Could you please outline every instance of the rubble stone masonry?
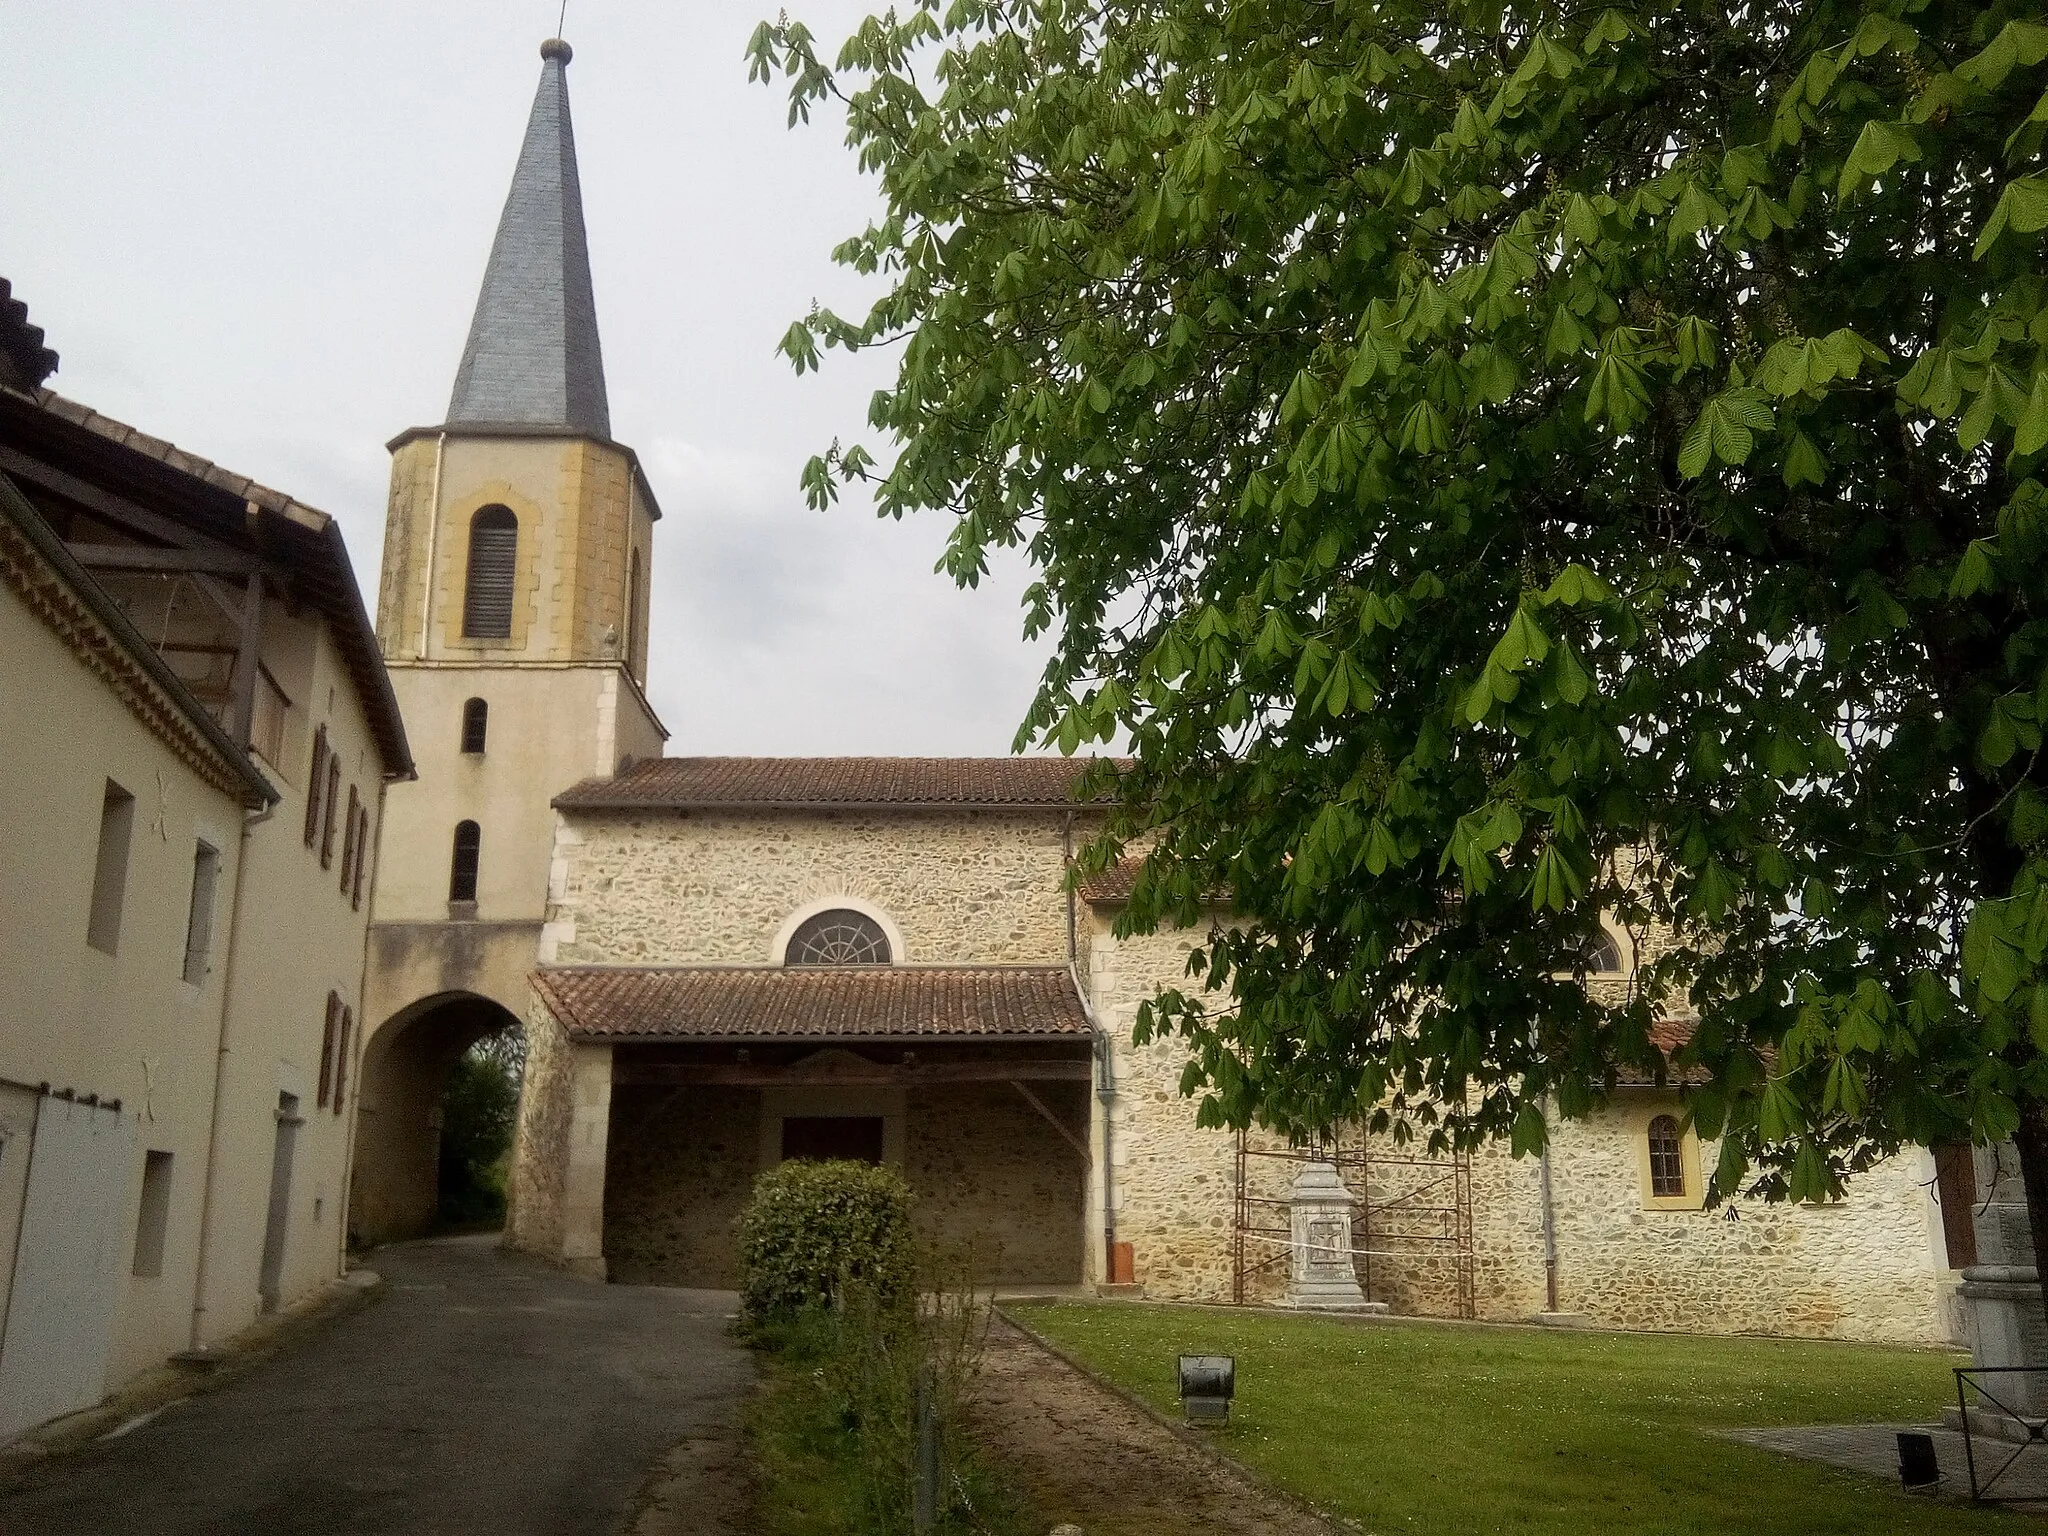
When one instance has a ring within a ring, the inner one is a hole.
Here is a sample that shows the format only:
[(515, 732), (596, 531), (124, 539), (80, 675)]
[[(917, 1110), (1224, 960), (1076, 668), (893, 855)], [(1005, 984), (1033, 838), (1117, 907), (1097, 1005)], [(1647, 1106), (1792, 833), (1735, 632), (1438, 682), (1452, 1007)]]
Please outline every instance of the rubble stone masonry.
[(557, 836), (562, 872), (552, 917), (559, 937), (554, 958), (559, 963), (678, 964), (774, 964), (774, 941), (790, 914), (808, 903), (842, 897), (880, 910), (900, 929), (905, 953), (893, 957), (900, 964), (1063, 964), (1067, 958), (1062, 823), (1058, 814), (962, 811), (949, 815), (842, 812), (813, 814), (663, 811), (574, 816)]
[[(550, 929), (560, 963), (765, 965), (794, 911), (841, 898), (887, 917), (908, 963), (1059, 964), (1068, 956), (1062, 815), (1056, 812), (573, 812), (559, 832)], [(1556, 1126), (1551, 1157), (1560, 1310), (1612, 1327), (1944, 1343), (1946, 1272), (1924, 1153), (1909, 1153), (1858, 1176), (1840, 1204), (1790, 1207), (1742, 1199), (1714, 1212), (1699, 1208), (1699, 1175), (1712, 1169), (1717, 1147), (1687, 1144), (1688, 1198), (1653, 1200), (1647, 1184), (1647, 1122), (1656, 1113), (1680, 1113), (1675, 1094), (1626, 1089), (1591, 1119)], [(1185, 1052), (1178, 1039), (1131, 1044), (1138, 1004), (1163, 986), (1184, 985), (1193, 932), (1115, 939), (1112, 908), (1081, 907), (1078, 922), (1079, 978), (1111, 1046), (1116, 1092), (1107, 1112), (1115, 1236), (1134, 1245), (1137, 1276), (1152, 1297), (1225, 1302), (1233, 1294), (1236, 1138), (1195, 1125), (1195, 1105), (1179, 1093)], [(903, 1159), (928, 1237), (1001, 1251), (1003, 1279), (1039, 1282), (1077, 1278), (1084, 1264), (1083, 1208), (1100, 1195), (1100, 1172), (1006, 1084), (915, 1092), (904, 1116)], [(720, 1284), (731, 1271), (730, 1224), (762, 1155), (758, 1093), (691, 1090), (678, 1101), (635, 1088), (614, 1099), (606, 1200), (606, 1254), (618, 1278)], [(1540, 1164), (1491, 1147), (1471, 1158), (1473, 1299), (1480, 1318), (1525, 1321), (1546, 1308)], [(1400, 1242), (1374, 1233), (1370, 1291), (1402, 1313), (1452, 1314), (1459, 1304), (1452, 1245)], [(539, 1145), (559, 1139), (551, 1019), (535, 1018), (535, 1075), (521, 1135)], [(1248, 1299), (1273, 1300), (1285, 1286), (1284, 1250), (1251, 1240)], [(1293, 1166), (1283, 1156), (1250, 1158), (1250, 1192), (1281, 1200)], [(515, 1185), (514, 1231), (545, 1223), (545, 1190)], [(1089, 1094), (1062, 1083), (1056, 1110), (1084, 1142)], [(1432, 1173), (1388, 1167), (1370, 1174), (1375, 1199)], [(1262, 1224), (1284, 1225), (1284, 1211), (1266, 1210)], [(1253, 1151), (1285, 1151), (1254, 1136)]]

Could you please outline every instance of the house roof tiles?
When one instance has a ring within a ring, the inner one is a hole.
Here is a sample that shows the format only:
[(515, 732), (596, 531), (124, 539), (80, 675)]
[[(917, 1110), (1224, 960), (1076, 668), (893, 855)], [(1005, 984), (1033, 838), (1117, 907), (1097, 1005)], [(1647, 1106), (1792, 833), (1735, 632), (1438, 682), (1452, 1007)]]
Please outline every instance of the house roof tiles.
[(1062, 807), (1073, 805), (1073, 785), (1093, 760), (1046, 757), (972, 758), (700, 758), (658, 758), (635, 764), (613, 778), (586, 780), (558, 796), (553, 804), (567, 810), (762, 808), (803, 809), (951, 807)]
[(1069, 972), (1063, 967), (1013, 966), (999, 967), (794, 966), (790, 967), (555, 967), (536, 972), (533, 985), (574, 1039), (600, 1041), (1010, 1040), (1089, 1039), (1089, 1020)]

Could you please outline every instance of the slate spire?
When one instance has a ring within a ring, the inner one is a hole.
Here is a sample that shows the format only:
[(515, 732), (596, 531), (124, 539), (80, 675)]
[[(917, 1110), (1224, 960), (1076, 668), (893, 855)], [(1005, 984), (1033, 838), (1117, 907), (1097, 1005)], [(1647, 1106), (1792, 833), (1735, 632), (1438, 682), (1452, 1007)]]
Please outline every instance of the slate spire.
[(609, 439), (610, 425), (565, 76), (572, 50), (564, 41), (554, 38), (542, 44), (543, 69), (513, 180), (495, 239), (448, 410), (449, 424), (567, 429)]

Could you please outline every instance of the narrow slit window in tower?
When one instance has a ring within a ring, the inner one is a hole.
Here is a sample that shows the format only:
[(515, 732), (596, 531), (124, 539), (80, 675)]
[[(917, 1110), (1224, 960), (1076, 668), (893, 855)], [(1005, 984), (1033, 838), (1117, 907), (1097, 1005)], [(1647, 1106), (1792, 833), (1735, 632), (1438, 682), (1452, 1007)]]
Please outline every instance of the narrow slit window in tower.
[(482, 754), (486, 748), (488, 713), (488, 702), (478, 696), (467, 700), (463, 706), (460, 751), (465, 754)]
[(455, 828), (449, 901), (473, 903), (476, 899), (480, 852), (480, 827), (474, 820), (463, 820)]

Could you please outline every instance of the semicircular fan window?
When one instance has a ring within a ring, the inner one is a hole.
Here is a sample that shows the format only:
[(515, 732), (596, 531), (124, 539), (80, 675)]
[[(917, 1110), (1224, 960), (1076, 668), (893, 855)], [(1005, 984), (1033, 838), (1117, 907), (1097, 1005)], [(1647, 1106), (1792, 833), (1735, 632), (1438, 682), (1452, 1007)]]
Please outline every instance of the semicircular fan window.
[(893, 961), (888, 936), (872, 918), (851, 909), (833, 909), (814, 915), (799, 926), (786, 945), (785, 960), (786, 965), (887, 965)]

